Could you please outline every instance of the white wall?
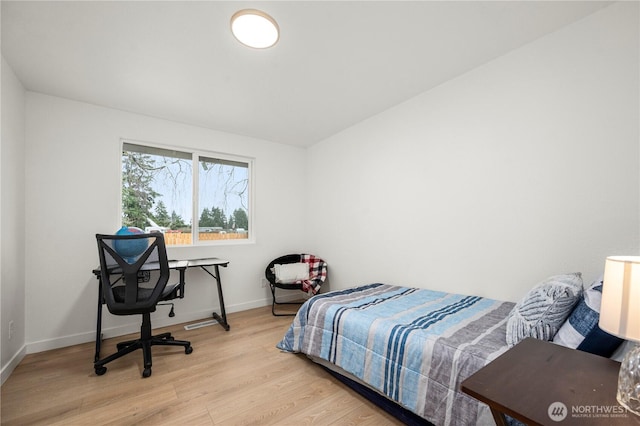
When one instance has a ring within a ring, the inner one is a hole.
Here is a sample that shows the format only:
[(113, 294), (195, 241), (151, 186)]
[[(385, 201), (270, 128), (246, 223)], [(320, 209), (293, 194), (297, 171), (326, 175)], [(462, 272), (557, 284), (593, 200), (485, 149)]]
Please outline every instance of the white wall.
[[(193, 248), (169, 248), (169, 258), (208, 257), (213, 256), (230, 260), (230, 267), (221, 270), (227, 312), (267, 305), (270, 297), (267, 289), (259, 286), (266, 264), (280, 254), (304, 250), (304, 210), (294, 208), (305, 195), (304, 149), (297, 148), (152, 118), (35, 93), (27, 91), (26, 114), (26, 308), (28, 353), (93, 339), (98, 283), (90, 271), (98, 264), (95, 233), (111, 233), (119, 228), (120, 182), (120, 138), (125, 138), (247, 156), (255, 158), (255, 244)], [(171, 320), (166, 316), (168, 309), (159, 309), (152, 320), (155, 326), (209, 317), (218, 306), (217, 294), (211, 278), (200, 270), (188, 270), (186, 297), (176, 303), (176, 316)], [(139, 330), (139, 318), (113, 316), (105, 313), (103, 325), (106, 337)]]
[[(0, 188), (1, 197), (0, 208), (0, 319), (1, 383), (5, 380), (23, 357), (25, 352), (25, 251), (24, 236), (25, 224), (24, 220), (25, 208), (24, 150), (25, 128), (25, 90), (3, 57), (1, 61), (1, 105)], [(14, 331), (9, 339), (9, 321), (13, 321)]]
[(518, 300), (535, 283), (552, 274), (581, 271), (588, 282), (601, 273), (607, 254), (639, 254), (639, 81), (638, 4), (634, 2), (615, 5), (508, 54), (309, 148), (310, 185), (316, 192), (316, 198), (308, 200), (311, 222), (317, 225), (311, 232), (312, 250), (328, 261), (332, 288), (342, 288), (376, 281), (487, 296), (504, 300)]
[[(16, 317), (17, 345), (27, 344), (30, 352), (92, 340), (95, 324), (96, 282), (90, 271), (97, 263), (94, 234), (118, 229), (120, 137), (256, 157), (256, 244), (206, 248), (170, 249), (173, 258), (216, 256), (230, 259), (231, 267), (221, 270), (227, 307), (230, 312), (268, 304), (268, 292), (259, 286), (265, 264), (279, 254), (304, 250), (316, 253), (329, 262), (332, 289), (378, 281), (483, 295), (516, 301), (533, 283), (551, 274), (579, 270), (588, 281), (601, 271), (606, 254), (638, 254), (640, 243), (640, 157), (638, 123), (638, 4), (619, 3), (560, 31), (513, 52), (305, 150), (34, 93), (26, 93), (26, 133), (22, 133), (24, 92), (14, 76), (2, 78), (2, 282), (2, 363), (22, 349), (6, 345), (6, 314)], [(210, 278), (199, 271), (188, 272), (187, 298), (178, 302), (174, 323), (206, 317), (218, 304)], [(106, 336), (138, 330), (138, 320), (104, 315)], [(27, 161), (24, 188), (9, 186), (19, 182), (22, 155)], [(170, 323), (162, 310), (154, 317), (154, 326)], [(10, 134), (15, 143), (9, 155), (5, 146)]]

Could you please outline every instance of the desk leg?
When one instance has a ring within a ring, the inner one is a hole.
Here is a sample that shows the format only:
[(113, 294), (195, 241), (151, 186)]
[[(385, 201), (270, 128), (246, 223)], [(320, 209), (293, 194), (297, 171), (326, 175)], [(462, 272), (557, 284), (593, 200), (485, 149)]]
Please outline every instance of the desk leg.
[[(222, 318), (215, 318), (219, 321), (222, 319), (225, 330), (228, 331), (230, 327), (227, 321), (225, 306), (224, 302), (219, 269), (219, 265), (215, 265), (215, 270), (217, 279), (216, 279), (221, 310)], [(214, 312), (213, 314), (214, 318), (217, 316)]]
[(491, 412), (493, 416), (495, 422), (497, 426), (508, 426), (507, 420), (506, 419), (504, 413), (501, 412), (492, 408), (491, 407)]
[(179, 287), (178, 298), (184, 298), (185, 284), (185, 274), (186, 268), (180, 268), (179, 271)]
[(96, 332), (95, 351), (94, 362), (100, 360), (101, 343), (102, 337), (101, 330), (101, 326), (102, 314), (101, 316), (102, 308), (102, 283), (100, 278), (98, 278), (99, 283), (98, 288), (98, 298), (97, 315)]
[(207, 273), (215, 279), (217, 287), (220, 304), (220, 307), (222, 316), (214, 312), (212, 314), (213, 318), (217, 320), (220, 325), (227, 331), (231, 328), (227, 321), (226, 312), (224, 302), (222, 289), (219, 270), (219, 265), (214, 265), (215, 271), (215, 275), (203, 266), (200, 267)]

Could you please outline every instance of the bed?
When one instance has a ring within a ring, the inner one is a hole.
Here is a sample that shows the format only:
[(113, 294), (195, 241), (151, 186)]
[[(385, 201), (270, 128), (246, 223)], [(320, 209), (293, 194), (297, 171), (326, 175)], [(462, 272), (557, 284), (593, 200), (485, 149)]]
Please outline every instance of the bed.
[(533, 337), (619, 361), (629, 347), (626, 342), (601, 330), (598, 325), (602, 291), (604, 282), (601, 276), (585, 288), (580, 272), (550, 276), (536, 285), (517, 304), (485, 298), (377, 283), (313, 296), (303, 304), (286, 334), (277, 347), (286, 352), (303, 353), (332, 372), (335, 376), (408, 424), (463, 425), (479, 425), (494, 424), (489, 407), (460, 392), (461, 382), (523, 339)]
[(459, 391), (459, 383), (509, 348), (505, 339), (507, 320), (515, 304), (476, 296), (469, 296), (377, 283), (313, 296), (301, 307), (283, 339), (277, 346), (283, 351), (306, 354), (314, 361), (337, 373), (351, 386), (359, 387), (391, 401), (414, 415), (415, 420), (404, 420), (408, 423), (428, 422), (438, 425), (455, 425), (493, 424), (489, 408)]

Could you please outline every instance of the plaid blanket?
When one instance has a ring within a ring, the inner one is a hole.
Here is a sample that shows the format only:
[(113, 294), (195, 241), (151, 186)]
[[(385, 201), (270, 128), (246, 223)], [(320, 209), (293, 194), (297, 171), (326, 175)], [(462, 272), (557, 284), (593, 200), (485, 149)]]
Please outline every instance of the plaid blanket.
[(315, 256), (307, 254), (301, 254), (301, 262), (309, 264), (309, 279), (302, 281), (302, 290), (310, 294), (316, 294), (325, 280), (327, 275), (327, 264), (321, 259)]

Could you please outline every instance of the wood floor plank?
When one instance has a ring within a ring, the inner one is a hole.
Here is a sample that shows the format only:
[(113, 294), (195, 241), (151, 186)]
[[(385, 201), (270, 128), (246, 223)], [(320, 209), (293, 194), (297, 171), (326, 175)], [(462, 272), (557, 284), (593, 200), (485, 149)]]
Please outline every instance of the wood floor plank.
[[(152, 347), (153, 364), (151, 377), (142, 379), (142, 352), (137, 351), (108, 364), (106, 375), (96, 376), (93, 370), (93, 343), (27, 355), (3, 385), (0, 394), (0, 417), (2, 425), (205, 425), (374, 425), (397, 425), (402, 424), (335, 379), (323, 369), (303, 356), (280, 352), (275, 346), (291, 324), (293, 317), (272, 317), (269, 307), (229, 314), (230, 331), (224, 331), (218, 324), (186, 331), (181, 324), (153, 331), (157, 333), (168, 331), (177, 339), (190, 340), (195, 351), (187, 356), (181, 347)], [(117, 342), (138, 337), (133, 335), (104, 340), (102, 356), (114, 351)]]

